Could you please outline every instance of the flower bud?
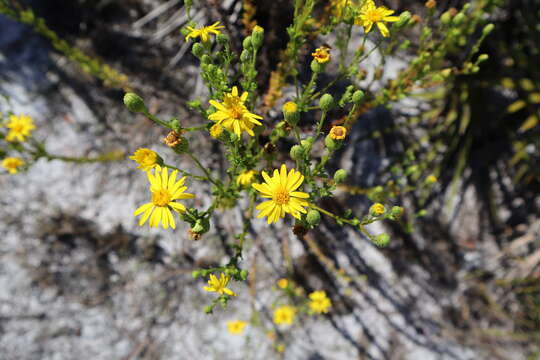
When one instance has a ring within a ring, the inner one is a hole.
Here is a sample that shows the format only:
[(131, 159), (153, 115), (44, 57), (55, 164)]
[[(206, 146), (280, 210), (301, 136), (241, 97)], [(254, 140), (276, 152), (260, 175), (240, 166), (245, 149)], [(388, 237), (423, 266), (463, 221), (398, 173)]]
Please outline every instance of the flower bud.
[(297, 104), (291, 101), (289, 101), (284, 104), (282, 108), (283, 114), (286, 121), (292, 125), (294, 125), (298, 122), (299, 118), (299, 115), (298, 108)]
[(225, 34), (219, 33), (216, 37), (217, 42), (222, 45), (224, 46), (228, 45), (230, 40), (228, 36)]
[[(204, 54), (201, 58), (200, 60), (202, 64), (211, 64), (212, 60), (210, 56), (208, 54)], [(210, 66), (209, 68), (208, 66), (208, 70), (211, 70)]]
[(321, 96), (319, 103), (321, 109), (325, 112), (330, 111), (333, 106), (334, 100), (331, 94), (325, 94)]
[(196, 279), (201, 276), (201, 274), (200, 270), (195, 270), (192, 272), (192, 276), (195, 280)]
[(447, 11), (443, 13), (440, 18), (441, 22), (443, 25), (447, 25), (451, 22), (452, 18), (452, 14), (448, 11)]
[(196, 44), (195, 42), (192, 48), (192, 54), (196, 57), (200, 59), (204, 54), (205, 52), (204, 46), (200, 43), (197, 42)]
[(179, 120), (176, 118), (174, 118), (169, 121), (169, 124), (174, 131), (179, 132), (180, 132), (181, 128)]
[(241, 52), (240, 59), (242, 62), (246, 62), (250, 60), (251, 55), (250, 51), (246, 49), (245, 49)]
[(310, 152), (315, 139), (313, 137), (309, 137), (309, 138), (303, 140), (302, 139), (300, 143), (301, 145), (304, 149), (305, 153), (309, 153)]
[(321, 217), (319, 211), (312, 209), (310, 210), (309, 210), (306, 216), (306, 220), (309, 225), (314, 226), (318, 225), (320, 221)]
[(325, 137), (325, 146), (331, 151), (335, 150), (337, 146), (336, 141), (329, 135)]
[(481, 54), (481, 56), (480, 54), (477, 60), (477, 63), (480, 63), (488, 60), (489, 59), (489, 55), (485, 54)]
[(396, 220), (398, 220), (403, 214), (404, 210), (402, 207), (398, 206), (393, 206), (390, 212), (392, 217)]
[(363, 91), (359, 90), (358, 90), (354, 92), (352, 96), (352, 101), (353, 103), (358, 104), (364, 99), (365, 95)]
[(293, 160), (299, 160), (303, 157), (304, 153), (304, 149), (302, 146), (298, 145), (295, 145), (291, 147), (290, 151), (290, 155)]
[(245, 269), (240, 271), (240, 277), (243, 281), (247, 280), (248, 276), (249, 276), (249, 272)]
[(252, 42), (253, 46), (257, 49), (258, 48), (262, 45), (264, 36), (264, 29), (261, 27), (257, 25), (253, 28), (252, 35)]
[(340, 169), (335, 172), (333, 177), (335, 182), (338, 184), (344, 182), (348, 174), (347, 174), (346, 170), (342, 169)]
[(465, 19), (465, 15), (461, 12), (457, 14), (452, 21), (452, 24), (455, 26), (459, 26), (463, 23)]
[(243, 43), (242, 44), (244, 49), (248, 50), (252, 48), (252, 38), (251, 36), (247, 36), (243, 41)]
[(144, 112), (146, 109), (143, 98), (134, 93), (130, 92), (125, 94), (123, 100), (126, 107), (131, 111), (137, 113)]
[(405, 11), (400, 14), (399, 19), (394, 25), (393, 27), (397, 29), (399, 29), (407, 25), (412, 16), (410, 12), (409, 11)]
[(482, 31), (482, 35), (485, 36), (489, 35), (493, 30), (494, 28), (494, 24), (490, 23), (485, 26)]
[(310, 65), (311, 70), (315, 73), (319, 73), (323, 72), (326, 66), (326, 63), (320, 63), (314, 59), (313, 59)]
[(211, 314), (213, 311), (213, 307), (210, 305), (209, 305), (204, 308), (204, 312), (207, 314)]
[(240, 138), (237, 134), (233, 133), (231, 133), (230, 136), (230, 141), (234, 143), (235, 142), (237, 142)]
[(377, 245), (379, 247), (385, 247), (389, 244), (390, 240), (390, 236), (388, 234), (384, 233), (377, 235), (373, 240), (376, 246)]
[(377, 217), (383, 215), (386, 211), (386, 210), (383, 204), (379, 203), (374, 203), (369, 209), (369, 214), (372, 216)]

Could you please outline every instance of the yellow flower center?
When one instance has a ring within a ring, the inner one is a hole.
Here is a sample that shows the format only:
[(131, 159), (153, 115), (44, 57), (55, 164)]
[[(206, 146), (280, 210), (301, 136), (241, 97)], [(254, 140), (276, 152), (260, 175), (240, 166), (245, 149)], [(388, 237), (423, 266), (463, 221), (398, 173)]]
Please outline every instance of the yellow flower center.
[(227, 96), (224, 101), (225, 103), (226, 108), (228, 109), (229, 117), (237, 120), (241, 119), (245, 111), (245, 108), (241, 100), (237, 97), (231, 96)]
[(152, 193), (152, 203), (156, 206), (160, 207), (164, 207), (168, 205), (171, 201), (172, 196), (168, 190), (166, 189), (161, 189)]
[(289, 201), (290, 197), (288, 192), (284, 188), (280, 188), (275, 192), (273, 196), (273, 200), (276, 204), (280, 205), (287, 204)]
[(24, 131), (25, 127), (25, 125), (21, 123), (15, 123), (11, 128), (12, 131), (18, 133), (22, 133)]
[(374, 22), (378, 22), (382, 21), (384, 16), (382, 11), (380, 9), (376, 8), (374, 9), (368, 10), (365, 15), (365, 16), (369, 21)]

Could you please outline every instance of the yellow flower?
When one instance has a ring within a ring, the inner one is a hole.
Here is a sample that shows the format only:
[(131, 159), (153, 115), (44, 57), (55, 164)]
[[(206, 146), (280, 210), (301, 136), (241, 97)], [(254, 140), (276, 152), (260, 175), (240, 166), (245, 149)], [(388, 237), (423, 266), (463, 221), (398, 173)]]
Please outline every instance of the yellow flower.
[(18, 167), (22, 166), (26, 163), (22, 159), (13, 157), (6, 157), (2, 162), (2, 167), (3, 167), (11, 174), (16, 174), (18, 171)]
[(287, 288), (289, 283), (288, 279), (284, 278), (280, 279), (277, 282), (278, 287), (282, 289), (286, 289)]
[(283, 105), (282, 110), (285, 113), (296, 113), (298, 109), (298, 107), (296, 103), (291, 101), (288, 101)]
[(375, 203), (370, 207), (369, 212), (372, 216), (379, 216), (383, 215), (386, 211), (385, 207), (383, 204), (379, 203)]
[(328, 313), (329, 310), (331, 306), (331, 300), (329, 299), (324, 291), (314, 291), (316, 292), (312, 292), (309, 296), (310, 300), (309, 306), (312, 311), (319, 314), (324, 313)]
[(203, 42), (207, 42), (209, 40), (209, 36), (211, 33), (217, 35), (221, 33), (218, 29), (224, 28), (224, 26), (218, 25), (219, 21), (209, 26), (203, 27), (199, 29), (196, 29), (190, 26), (187, 26), (187, 29), (191, 32), (186, 36), (185, 40), (187, 41), (191, 38), (195, 39), (196, 38), (200, 37), (202, 41)]
[(158, 166), (158, 160), (159, 158), (156, 152), (146, 148), (140, 148), (135, 151), (133, 155), (128, 158), (133, 160), (139, 164), (138, 168), (144, 171), (148, 171), (157, 166)]
[(175, 181), (178, 171), (174, 170), (169, 177), (168, 168), (155, 167), (155, 175), (150, 171), (147, 172), (147, 176), (150, 183), (151, 201), (141, 206), (134, 212), (134, 216), (142, 215), (138, 224), (142, 226), (149, 217), (150, 219), (149, 223), (151, 227), (158, 227), (161, 221), (164, 229), (170, 227), (175, 229), (175, 222), (171, 210), (181, 213), (187, 211), (183, 204), (175, 202), (175, 200), (193, 198), (194, 194), (184, 193), (187, 188), (184, 184), (186, 177), (182, 177), (179, 181)]
[(294, 307), (288, 305), (284, 305), (284, 306), (279, 307), (274, 311), (273, 318), (274, 323), (278, 325), (284, 324), (291, 325), (294, 321), (296, 310)]
[(384, 22), (395, 22), (399, 20), (399, 17), (395, 16), (389, 16), (395, 12), (383, 6), (379, 7), (376, 7), (373, 0), (367, 0), (364, 4), (360, 10), (360, 15), (356, 18), (355, 23), (357, 25), (363, 26), (366, 34), (370, 32), (372, 28), (373, 24), (376, 24), (383, 37), (388, 37), (390, 33)]
[(250, 136), (254, 136), (253, 127), (256, 125), (261, 125), (263, 124), (256, 119), (262, 119), (261, 116), (251, 113), (244, 105), (249, 94), (245, 92), (240, 96), (238, 96), (238, 89), (236, 86), (232, 88), (232, 92), (224, 94), (223, 103), (218, 102), (214, 100), (209, 100), (210, 104), (216, 108), (216, 112), (208, 116), (209, 119), (221, 125), (230, 131), (234, 132), (236, 135), (241, 136), (242, 131), (246, 131)]
[(252, 183), (254, 178), (258, 173), (258, 171), (254, 170), (247, 170), (249, 171), (245, 171), (238, 175), (237, 180), (236, 180), (238, 185), (242, 185), (244, 186), (248, 185)]
[(318, 48), (311, 54), (316, 61), (320, 64), (328, 63), (327, 62), (331, 59), (329, 49), (330, 48), (323, 46), (319, 48)]
[(6, 127), (10, 129), (6, 137), (6, 141), (10, 142), (17, 141), (21, 142), (25, 141), (26, 137), (30, 136), (32, 130), (35, 129), (32, 118), (30, 116), (24, 115), (17, 116), (11, 115)]
[(216, 292), (221, 295), (226, 294), (232, 296), (237, 296), (234, 292), (226, 287), (230, 280), (230, 276), (224, 275), (226, 274), (221, 273), (219, 280), (214, 274), (210, 274), (210, 278), (208, 281), (208, 286), (204, 286), (204, 290), (208, 292)]
[(214, 124), (210, 129), (209, 131), (211, 136), (214, 138), (217, 138), (221, 135), (223, 131), (223, 127), (219, 124)]
[(304, 176), (299, 172), (291, 169), (287, 175), (287, 169), (284, 163), (279, 170), (275, 169), (272, 178), (264, 171), (261, 173), (266, 183), (258, 184), (252, 184), (252, 187), (261, 193), (261, 197), (271, 199), (260, 204), (255, 208), (261, 211), (256, 218), (268, 217), (268, 224), (277, 222), (279, 218), (283, 218), (285, 213), (289, 213), (299, 220), (301, 213), (307, 213), (304, 207), (308, 205), (307, 201), (303, 200), (309, 198), (309, 194), (303, 192), (295, 191), (304, 181)]
[(425, 179), (427, 180), (425, 180), (427, 184), (433, 184), (437, 182), (438, 180), (436, 176), (434, 175), (430, 175)]
[(347, 129), (345, 127), (341, 126), (333, 126), (331, 129), (329, 134), (332, 139), (337, 140), (341, 140), (345, 138), (347, 133)]
[(231, 321), (227, 322), (227, 328), (229, 333), (235, 335), (242, 334), (247, 323), (243, 321), (239, 320), (234, 320), (236, 321)]

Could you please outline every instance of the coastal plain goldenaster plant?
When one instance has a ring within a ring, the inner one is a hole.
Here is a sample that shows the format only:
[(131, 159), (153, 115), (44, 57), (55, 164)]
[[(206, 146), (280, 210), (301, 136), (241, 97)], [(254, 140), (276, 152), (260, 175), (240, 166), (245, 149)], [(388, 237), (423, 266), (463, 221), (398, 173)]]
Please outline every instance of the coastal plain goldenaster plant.
[(223, 27), (225, 26), (219, 25), (220, 21), (218, 21), (213, 24), (209, 26), (203, 27), (199, 29), (194, 28), (190, 26), (185, 27), (191, 32), (186, 36), (185, 40), (187, 41), (191, 38), (195, 39), (199, 37), (200, 37), (202, 42), (206, 42), (210, 39), (210, 34), (218, 35), (222, 33), (217, 29), (225, 28)]
[(399, 20), (399, 16), (391, 16), (394, 12), (394, 10), (391, 10), (383, 6), (377, 8), (373, 0), (367, 0), (361, 8), (359, 16), (356, 18), (355, 23), (357, 25), (363, 26), (366, 34), (370, 32), (374, 24), (376, 24), (383, 37), (387, 37), (391, 34), (384, 22), (395, 22)]
[(132, 159), (140, 165), (137, 168), (144, 171), (148, 171), (157, 166), (158, 166), (158, 162), (159, 158), (156, 152), (146, 148), (140, 148), (135, 151), (133, 155), (128, 158)]
[(268, 217), (268, 224), (272, 223), (276, 223), (279, 219), (284, 217), (285, 213), (289, 213), (296, 218), (300, 220), (300, 213), (307, 213), (304, 207), (308, 206), (308, 202), (304, 200), (309, 198), (309, 194), (295, 190), (303, 183), (304, 177), (301, 173), (292, 168), (287, 174), (287, 169), (284, 163), (280, 170), (275, 169), (272, 178), (263, 170), (262, 176), (266, 183), (252, 184), (252, 187), (261, 193), (261, 197), (272, 199), (257, 205), (256, 209), (261, 211), (256, 218)]
[(227, 328), (229, 333), (234, 335), (238, 335), (242, 334), (247, 324), (246, 322), (239, 320), (234, 320), (236, 321), (231, 321), (227, 322)]
[(208, 286), (204, 286), (204, 290), (208, 292), (215, 292), (221, 295), (225, 294), (231, 296), (236, 296), (236, 294), (231, 290), (227, 288), (227, 286), (230, 280), (230, 276), (221, 273), (219, 280), (214, 274), (210, 274), (208, 282)]
[(183, 192), (188, 188), (184, 184), (186, 177), (182, 177), (180, 180), (176, 181), (178, 171), (174, 170), (169, 177), (168, 168), (157, 166), (153, 175), (151, 171), (147, 171), (147, 176), (150, 183), (151, 201), (141, 206), (134, 212), (134, 216), (142, 215), (138, 224), (141, 226), (150, 218), (149, 223), (151, 227), (158, 227), (161, 222), (164, 229), (170, 227), (175, 229), (176, 225), (171, 209), (177, 212), (182, 213), (186, 211), (186, 207), (182, 204), (174, 201), (176, 200), (193, 198), (195, 195)]
[(347, 129), (345, 127), (341, 126), (333, 126), (331, 129), (329, 134), (332, 139), (337, 140), (341, 140), (345, 139), (347, 133)]
[(3, 167), (11, 174), (15, 174), (18, 172), (18, 168), (24, 165), (25, 163), (23, 159), (12, 157), (8, 157), (2, 160), (2, 167)]
[(287, 325), (291, 325), (294, 321), (296, 313), (296, 309), (293, 307), (289, 305), (284, 305), (279, 307), (274, 311), (273, 316), (273, 320), (275, 324), (280, 325), (284, 324)]
[(11, 142), (17, 141), (22, 142), (31, 135), (31, 131), (35, 129), (32, 118), (30, 116), (24, 115), (17, 116), (15, 115), (11, 115), (8, 122), (6, 126), (9, 130), (8, 134), (6, 136), (6, 141)]
[(328, 313), (331, 306), (331, 300), (329, 299), (324, 291), (316, 291), (309, 294), (310, 303), (309, 304), (310, 309), (315, 313), (321, 314), (322, 313)]
[(263, 117), (252, 113), (246, 108), (245, 103), (248, 97), (248, 93), (246, 92), (239, 96), (238, 88), (234, 86), (231, 92), (225, 94), (222, 103), (214, 100), (209, 101), (210, 104), (218, 110), (216, 112), (209, 115), (208, 119), (213, 121), (239, 136), (245, 131), (251, 136), (255, 136), (253, 130), (254, 126), (260, 126), (263, 124), (259, 121)]

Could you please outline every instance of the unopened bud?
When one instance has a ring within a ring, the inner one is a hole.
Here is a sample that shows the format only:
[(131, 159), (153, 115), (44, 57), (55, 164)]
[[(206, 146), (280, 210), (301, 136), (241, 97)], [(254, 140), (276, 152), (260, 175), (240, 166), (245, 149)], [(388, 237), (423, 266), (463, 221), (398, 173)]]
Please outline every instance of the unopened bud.
[(243, 43), (242, 44), (244, 49), (251, 49), (252, 45), (252, 38), (251, 36), (247, 36), (243, 41)]
[(321, 109), (325, 112), (330, 111), (334, 104), (334, 100), (331, 94), (325, 94), (321, 96), (319, 104)]
[(299, 115), (298, 108), (297, 104), (291, 101), (289, 101), (284, 104), (282, 108), (283, 114), (286, 121), (292, 125), (294, 125), (298, 122), (299, 118)]
[(491, 24), (488, 24), (484, 27), (482, 32), (483, 36), (486, 36), (492, 32), (494, 28), (494, 24), (490, 23)]
[(264, 29), (261, 27), (257, 25), (253, 28), (252, 35), (252, 42), (253, 46), (257, 49), (258, 48), (262, 45), (264, 36)]
[(365, 96), (364, 92), (360, 90), (358, 90), (354, 92), (352, 96), (352, 102), (356, 104), (357, 104), (361, 103)]
[(129, 92), (125, 94), (123, 100), (126, 107), (131, 111), (137, 113), (144, 112), (146, 109), (144, 102), (144, 101), (141, 97), (134, 93)]
[(204, 54), (205, 52), (204, 46), (200, 43), (197, 42), (196, 44), (195, 42), (192, 48), (192, 54), (196, 57), (200, 59)]
[(399, 17), (399, 20), (395, 23), (393, 27), (397, 29), (401, 28), (407, 25), (409, 22), (412, 16), (410, 12), (408, 11), (404, 11), (406, 12), (401, 13)]
[(347, 174), (346, 170), (342, 169), (338, 169), (334, 174), (334, 180), (337, 184), (342, 183), (344, 182), (347, 176)]
[(306, 220), (309, 225), (314, 226), (318, 225), (320, 221), (321, 217), (319, 211), (312, 209), (313, 210), (309, 210), (306, 216)]
[(385, 247), (389, 244), (390, 240), (390, 236), (388, 234), (384, 233), (377, 235), (374, 239), (375, 246), (376, 245), (380, 247)]
[(302, 146), (298, 145), (295, 145), (291, 147), (290, 151), (290, 155), (293, 160), (300, 160), (303, 156), (304, 154), (304, 150)]

